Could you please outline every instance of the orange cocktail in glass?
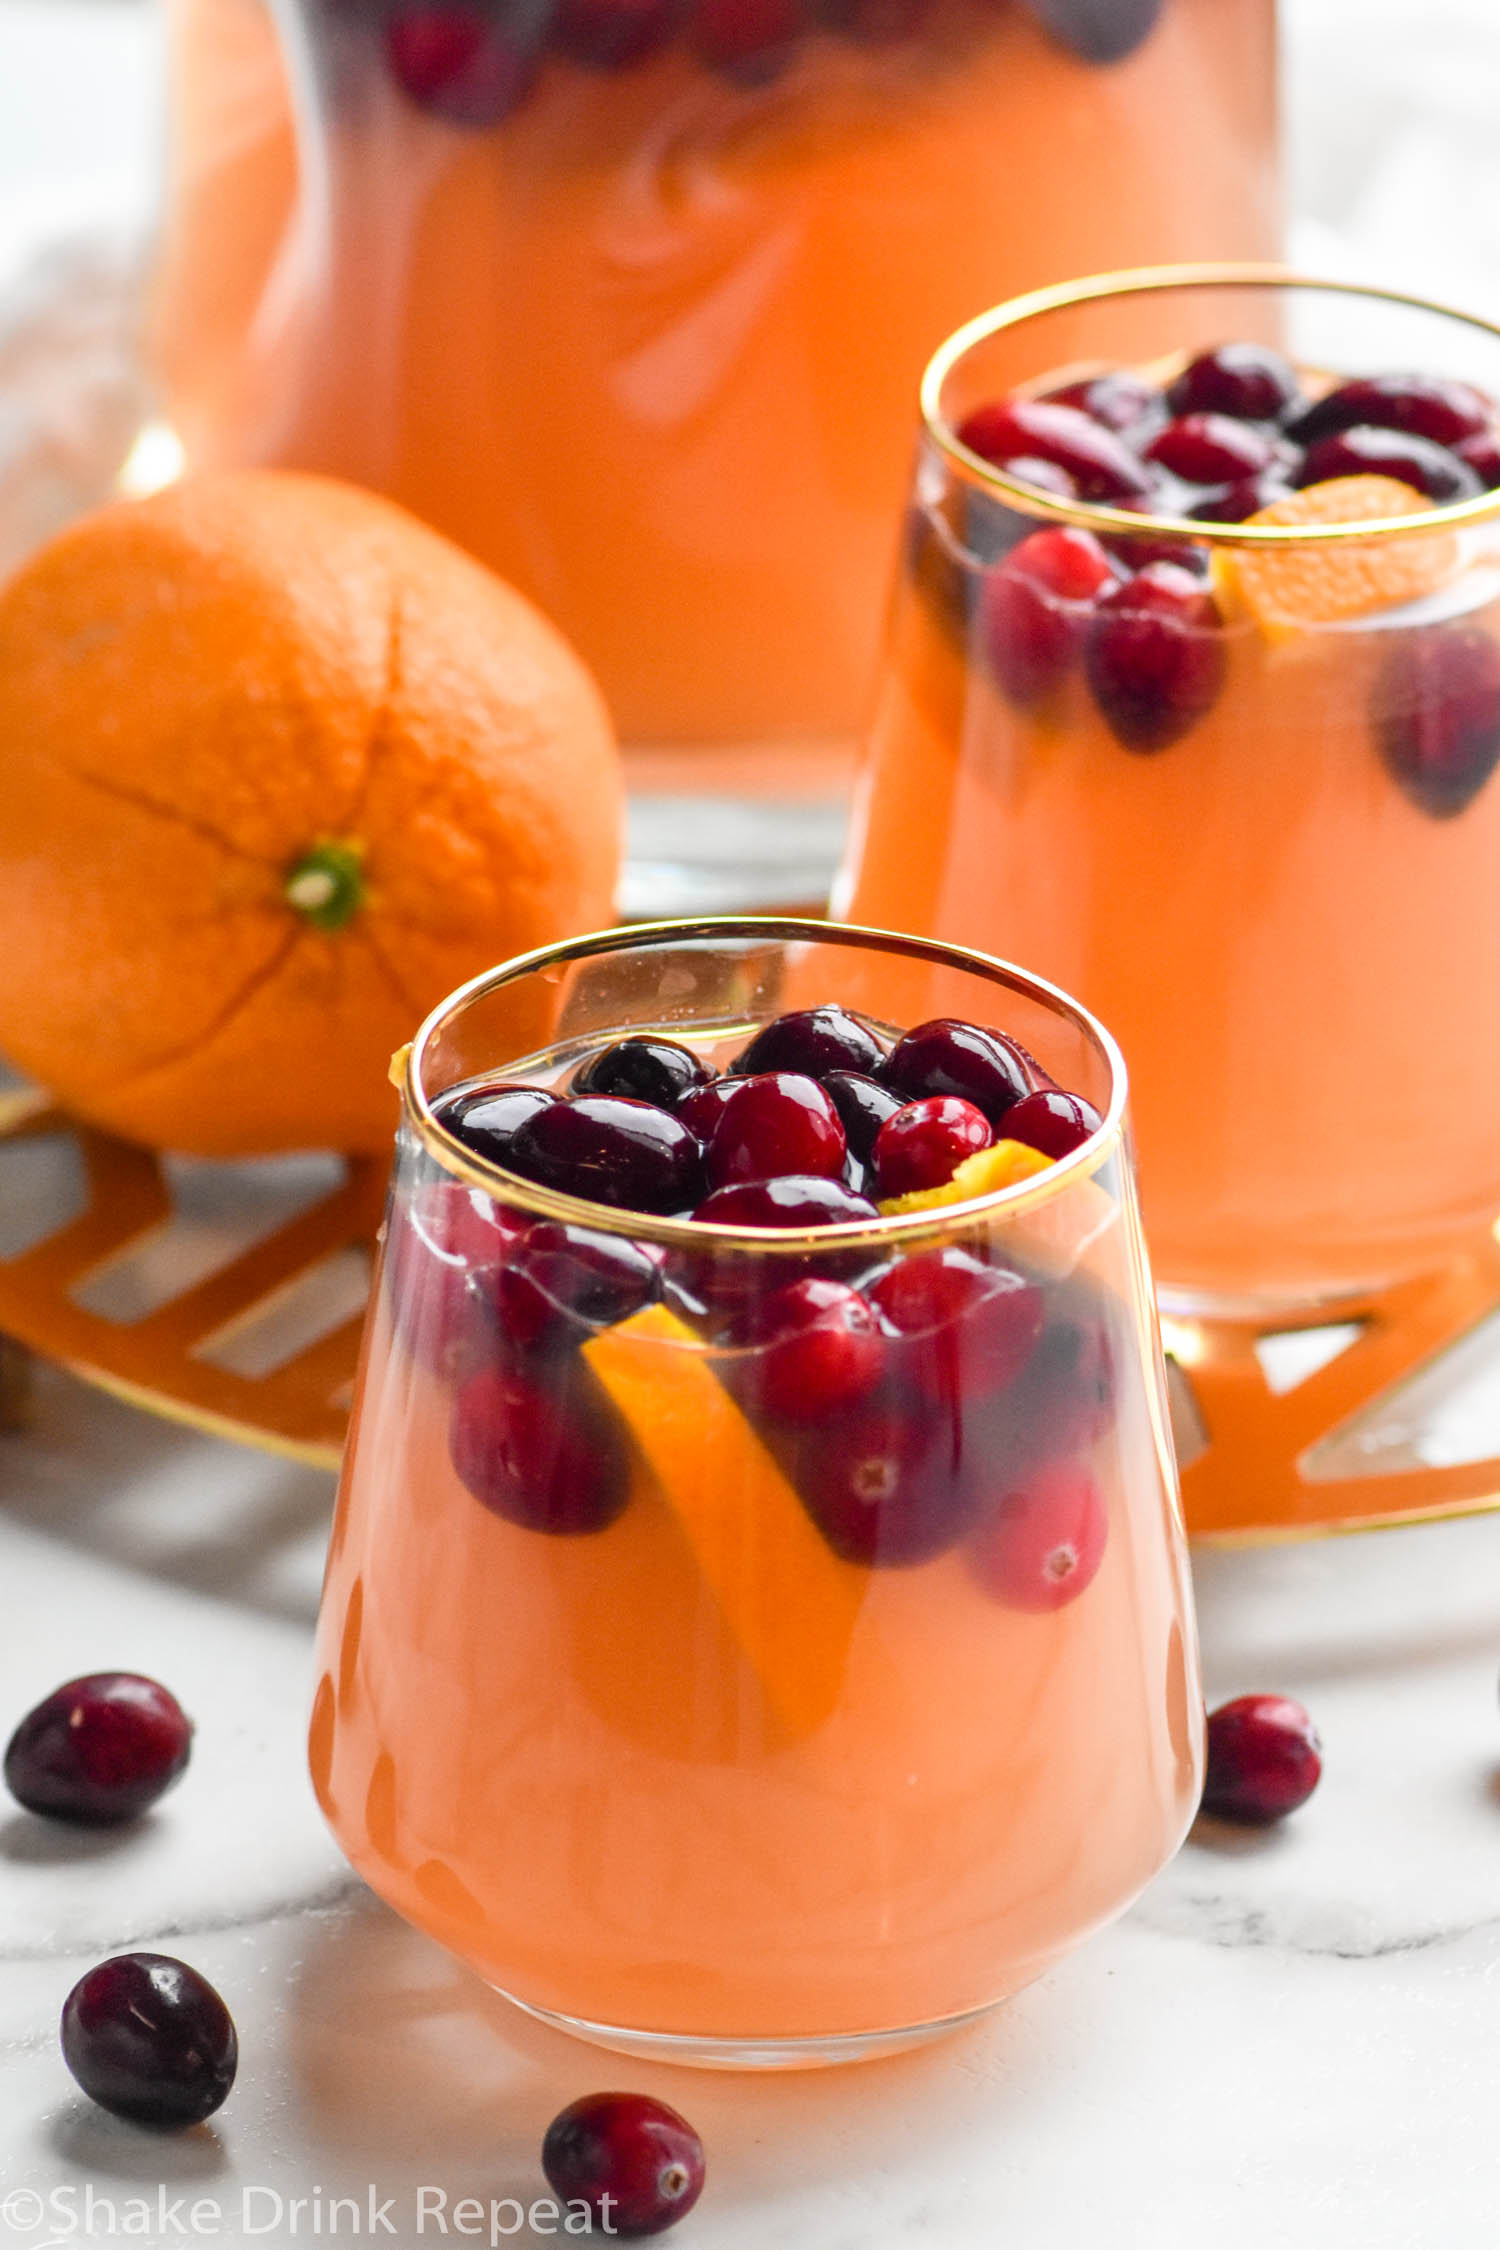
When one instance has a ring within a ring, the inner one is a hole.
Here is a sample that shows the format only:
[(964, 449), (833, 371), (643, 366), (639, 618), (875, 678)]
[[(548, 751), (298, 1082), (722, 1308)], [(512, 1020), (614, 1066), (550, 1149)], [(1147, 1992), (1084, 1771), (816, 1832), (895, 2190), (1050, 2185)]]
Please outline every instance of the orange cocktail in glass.
[[(1158, 1355), (1124, 1133), (1123, 1080), (1110, 1042), (1072, 1003), (1012, 971), (951, 950), (807, 923), (659, 925), (558, 948), (470, 986), (430, 1020), (407, 1063), (405, 1125), (323, 1603), (311, 1764), (322, 1804), (353, 1862), (385, 1899), (528, 2008), (609, 2043), (745, 2065), (833, 2060), (910, 2042), (995, 2004), (1120, 1909), (1172, 1852), (1194, 1810), (1201, 1765), (1196, 1663)], [(923, 1106), (888, 1092), (908, 1057), (928, 1076), (959, 1018), (1010, 1082), (930, 1098), (922, 1118), (967, 1115), (978, 1173), (880, 1202), (855, 1109), (829, 1140), (839, 1072), (720, 1071), (815, 999), (886, 1086), (884, 1114)], [(768, 1102), (819, 1171), (752, 1179)], [(653, 1101), (596, 1092), (647, 1046), (681, 1075)], [(891, 1006), (928, 1027), (900, 1042)]]

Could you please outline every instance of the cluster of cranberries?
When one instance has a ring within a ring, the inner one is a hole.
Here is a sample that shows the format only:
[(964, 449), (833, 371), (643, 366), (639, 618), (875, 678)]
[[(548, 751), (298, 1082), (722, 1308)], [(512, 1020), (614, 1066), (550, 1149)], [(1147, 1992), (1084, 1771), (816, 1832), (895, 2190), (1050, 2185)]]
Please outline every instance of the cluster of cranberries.
[[(1069, 384), (1042, 397), (1018, 396), (981, 405), (963, 419), (955, 433), (969, 449), (1010, 476), (1048, 492), (1154, 516), (1237, 523), (1301, 487), (1365, 473), (1405, 482), (1435, 505), (1459, 501), (1500, 485), (1500, 431), (1493, 402), (1464, 381), (1418, 375), (1359, 377), (1310, 397), (1290, 363), (1268, 346), (1237, 342), (1201, 353), (1164, 390), (1125, 368)], [(1079, 668), (1108, 727), (1129, 752), (1159, 753), (1187, 734), (1218, 698), (1227, 666), (1221, 618), (1208, 580), (1209, 549), (1191, 539), (1143, 533), (1102, 539), (1082, 528), (1052, 527), (1032, 532), (963, 588), (964, 617), (1003, 693), (1021, 708), (1040, 704)], [(1500, 760), (1500, 648), (1472, 625), (1444, 624), (1396, 633), (1376, 690), (1376, 731), (1385, 765), (1421, 810), (1440, 818), (1463, 810)], [(951, 571), (941, 589), (950, 604), (955, 590)]]
[[(643, 64), (681, 37), (706, 66), (740, 84), (765, 84), (786, 70), (804, 39), (819, 30), (861, 45), (883, 46), (921, 36), (937, 0), (315, 0), (318, 12), (330, 25), (360, 25), (380, 39), (389, 76), (414, 106), (459, 128), (483, 131), (501, 122), (524, 97), (548, 51), (596, 71), (617, 72)], [(1165, 0), (1025, 0), (1050, 35), (1088, 63), (1110, 63), (1133, 51), (1152, 30)]]
[[(1013, 1607), (1051, 1608), (1081, 1592), (1102, 1556), (1107, 1510), (1084, 1454), (1112, 1420), (1115, 1364), (1110, 1305), (1086, 1280), (1044, 1281), (975, 1237), (891, 1259), (839, 1243), (767, 1255), (705, 1236), (702, 1248), (672, 1248), (582, 1223), (532, 1219), (481, 1191), (430, 1178), (398, 1216), (388, 1260), (397, 1319), (409, 1350), (451, 1384), (450, 1453), (461, 1480), (488, 1508), (532, 1530), (575, 1535), (603, 1530), (625, 1507), (630, 1487), (630, 1435), (579, 1347), (601, 1329), (661, 1301), (712, 1350), (712, 1367), (769, 1444), (831, 1548), (862, 1565), (915, 1565), (963, 1541), (976, 1578)], [(826, 1005), (770, 1021), (721, 1075), (690, 1048), (663, 1036), (633, 1035), (594, 1053), (565, 1092), (508, 1084), (464, 1088), (440, 1106), (441, 1121), (470, 1150), (531, 1181), (621, 1211), (684, 1216), (727, 1227), (803, 1230), (876, 1219), (877, 1201), (948, 1183), (960, 1162), (1003, 1138), (1061, 1158), (1099, 1126), (1090, 1104), (1056, 1086), (1022, 1048), (1000, 1032), (946, 1018), (919, 1025), (888, 1045), (859, 1017)]]

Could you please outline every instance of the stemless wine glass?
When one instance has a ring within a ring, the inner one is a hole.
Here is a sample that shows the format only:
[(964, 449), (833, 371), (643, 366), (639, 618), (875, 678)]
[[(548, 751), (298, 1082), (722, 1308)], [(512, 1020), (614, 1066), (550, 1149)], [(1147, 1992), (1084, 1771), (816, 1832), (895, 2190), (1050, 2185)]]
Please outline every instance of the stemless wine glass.
[[(812, 922), (750, 920), (637, 926), (537, 952), (471, 982), (428, 1017), (404, 1065), (404, 1123), (325, 1589), (310, 1760), (320, 1801), (346, 1852), (379, 1894), (531, 2012), (610, 2046), (729, 2066), (783, 2066), (857, 2057), (922, 2039), (994, 2005), (1123, 1907), (1175, 1849), (1196, 1806), (1202, 1753), (1196, 1656), (1157, 1341), (1130, 1166), (1123, 1067), (1110, 1037), (1064, 994), (1000, 963), (946, 946)], [(773, 1231), (643, 1215), (536, 1186), (478, 1156), (444, 1125), (445, 1096), (499, 1081), (556, 1088), (623, 1033), (656, 1030), (723, 1066), (780, 1010), (827, 1001), (857, 1009), (879, 1037), (940, 1015), (1002, 1028), (1103, 1118), (1082, 1146), (1007, 1190), (872, 1221)], [(905, 1316), (864, 1326), (854, 1358), (788, 1363), (772, 1300), (809, 1276)]]
[[(1500, 329), (1406, 296), (1251, 267), (1106, 275), (1014, 301), (957, 333), (928, 368), (915, 510), (840, 908), (1028, 961), (1099, 1011), (1128, 1056), (1139, 1129), (1143, 1210), (1167, 1307), (1276, 1317), (1439, 1268), (1484, 1243), (1500, 1203), (1500, 1046), (1486, 1032), (1500, 1006), (1500, 489), (1500, 445), (1469, 385), (1500, 399)], [(1194, 355), (1233, 339), (1278, 347), (1296, 366), (1302, 393), (1229, 430), (1264, 466), (1240, 485), (1186, 489), (1166, 508), (1140, 486), (1111, 506), (1038, 488), (981, 460), (956, 433), (985, 402), (1047, 396), (1120, 368), (1128, 379), (1095, 403), (1128, 425), (1132, 381), (1150, 435), (1191, 400), (1161, 396)], [(1235, 520), (1298, 483), (1337, 479), (1392, 458), (1393, 444), (1416, 465), (1387, 471), (1372, 518), (1291, 525)], [(1393, 409), (1406, 426), (1345, 443), (1311, 403), (1349, 377), (1418, 374), (1427, 400)], [(1118, 584), (1172, 572), (1167, 660)], [(1084, 576), (1029, 583), (1020, 541), (1064, 536)], [(1438, 506), (1401, 479), (1423, 474)]]

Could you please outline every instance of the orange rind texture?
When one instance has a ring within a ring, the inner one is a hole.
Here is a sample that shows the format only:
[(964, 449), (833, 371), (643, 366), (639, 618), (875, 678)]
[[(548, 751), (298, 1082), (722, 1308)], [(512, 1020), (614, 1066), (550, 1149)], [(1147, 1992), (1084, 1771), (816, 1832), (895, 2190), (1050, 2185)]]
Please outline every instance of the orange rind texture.
[[(1306, 626), (1347, 621), (1413, 602), (1437, 590), (1455, 574), (1459, 559), (1457, 541), (1449, 532), (1423, 537), (1407, 536), (1217, 551), (1214, 558), (1215, 592), (1227, 614), (1247, 613), (1269, 633), (1290, 632)], [(1428, 513), (1432, 504), (1410, 486), (1392, 478), (1374, 475), (1334, 479), (1304, 488), (1248, 517), (1249, 524), (1308, 528)]]

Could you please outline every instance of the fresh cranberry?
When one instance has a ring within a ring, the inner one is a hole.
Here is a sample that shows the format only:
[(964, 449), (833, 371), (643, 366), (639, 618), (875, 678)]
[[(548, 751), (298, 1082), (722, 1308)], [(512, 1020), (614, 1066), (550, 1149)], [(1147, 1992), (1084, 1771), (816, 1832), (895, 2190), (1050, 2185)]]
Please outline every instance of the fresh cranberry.
[(1240, 480), (1208, 494), (1194, 503), (1189, 511), (1194, 519), (1206, 522), (1235, 523), (1244, 521), (1264, 508), (1289, 497), (1293, 489), (1287, 475), (1297, 473), (1294, 466), (1287, 474), (1278, 469), (1261, 476)]
[(386, 55), (391, 72), (405, 94), (420, 107), (454, 125), (480, 129), (494, 125), (513, 108), (529, 84), (535, 64), (533, 58), (488, 11), (473, 5), (450, 4), (401, 8), (385, 26)]
[(1091, 1103), (1065, 1090), (1053, 1088), (1028, 1094), (1006, 1114), (1003, 1137), (1023, 1143), (1055, 1159), (1068, 1155), (1100, 1127), (1102, 1120)]
[(1160, 393), (1143, 378), (1126, 369), (1117, 369), (1094, 377), (1081, 379), (1047, 394), (1047, 402), (1077, 409), (1117, 433), (1133, 428), (1160, 411)]
[(985, 654), (1000, 686), (1017, 703), (1029, 705), (1052, 691), (1068, 673), (1083, 643), (1094, 601), (1103, 588), (1115, 582), (1115, 568), (1095, 535), (1083, 529), (1055, 526), (1033, 532), (984, 577), (980, 600), (980, 627)]
[(951, 1246), (902, 1258), (869, 1286), (868, 1295), (888, 1333), (901, 1340), (900, 1372), (931, 1400), (950, 1405), (976, 1402), (1008, 1388), (1028, 1363), (1041, 1332), (1044, 1304), (1039, 1286), (1004, 1266), (984, 1264), (959, 1248)]
[(385, 1274), (396, 1329), (405, 1348), (417, 1362), (446, 1381), (468, 1372), (491, 1349), (493, 1333), (484, 1298), (475, 1292), (478, 1281), (500, 1267), (526, 1232), (528, 1222), (481, 1191), (453, 1181), (429, 1181), (418, 1186), (407, 1204), (396, 1203), (389, 1222)]
[(782, 1015), (764, 1026), (732, 1066), (737, 1076), (782, 1071), (820, 1080), (832, 1069), (867, 1073), (877, 1068), (884, 1052), (877, 1038), (861, 1020), (835, 1003)]
[(880, 1127), (903, 1106), (902, 1097), (882, 1085), (874, 1078), (855, 1072), (839, 1070), (828, 1073), (822, 1082), (840, 1117), (851, 1156), (863, 1163), (870, 1158)]
[(692, 1214), (693, 1219), (711, 1225), (801, 1229), (871, 1220), (879, 1216), (874, 1203), (846, 1188), (841, 1182), (823, 1176), (795, 1175), (727, 1186), (713, 1191)]
[(647, 1103), (621, 1096), (585, 1096), (540, 1110), (521, 1125), (510, 1144), (508, 1168), (554, 1190), (615, 1207), (646, 1213), (673, 1213), (691, 1206), (701, 1191), (702, 1163), (698, 1140), (678, 1118)]
[(694, 1089), (681, 1100), (674, 1113), (699, 1141), (705, 1143), (710, 1139), (726, 1104), (739, 1081), (725, 1075)]
[(1195, 575), (1207, 577), (1210, 567), (1210, 553), (1206, 543), (1189, 538), (1143, 532), (1139, 534), (1110, 534), (1100, 542), (1126, 573), (1134, 573), (1147, 567), (1154, 562), (1168, 562)]
[(1031, 9), (1051, 35), (1086, 63), (1102, 66), (1122, 60), (1148, 38), (1160, 15), (1164, 0), (1030, 0)]
[(1214, 414), (1250, 421), (1277, 422), (1300, 399), (1300, 383), (1291, 365), (1280, 353), (1260, 344), (1242, 342), (1220, 345), (1198, 355), (1184, 367), (1167, 390), (1167, 402), (1174, 415)]
[(1225, 652), (1215, 603), (1197, 579), (1169, 564), (1155, 564), (1105, 593), (1099, 601), (1085, 648), (1085, 667), (1093, 695), (1108, 726), (1124, 748), (1137, 753), (1158, 753), (1180, 739), (1214, 704), (1224, 680)]
[(989, 1146), (993, 1136), (987, 1118), (974, 1105), (958, 1097), (938, 1095), (905, 1105), (881, 1127), (875, 1143), (873, 1163), (877, 1193), (883, 1200), (948, 1184), (960, 1162)]
[(643, 60), (662, 48), (675, 33), (682, 11), (679, 0), (561, 0), (549, 24), (549, 44), (586, 68), (609, 70), (623, 69)]
[(1036, 1469), (1020, 1487), (1007, 1492), (978, 1528), (965, 1556), (975, 1577), (991, 1597), (1007, 1606), (1029, 1612), (1053, 1612), (1078, 1598), (1093, 1580), (1102, 1560), (1108, 1537), (1108, 1509), (1097, 1480), (1087, 1467), (1075, 1462), (1059, 1462)]
[(501, 1333), (524, 1348), (534, 1349), (579, 1341), (586, 1332), (628, 1318), (656, 1296), (660, 1262), (650, 1250), (626, 1238), (553, 1222), (539, 1222), (529, 1230), (517, 1251), (504, 1263), (476, 1278), (476, 1285), (492, 1304)]
[(132, 2122), (163, 2128), (183, 2128), (199, 2123), (219, 2108), (234, 2083), (239, 2055), (235, 2025), (220, 1995), (195, 1969), (172, 1957), (140, 1951), (111, 1957), (87, 1973), (70, 1991), (61, 2016), (61, 2046), (67, 2066), (86, 2094), (103, 2108)]
[(837, 1177), (842, 1173), (846, 1152), (845, 1133), (833, 1102), (814, 1078), (785, 1071), (770, 1071), (740, 1079), (724, 1107), (706, 1151), (707, 1179), (712, 1190), (794, 1174)]
[(1445, 447), (1414, 434), (1357, 425), (1317, 439), (1308, 448), (1296, 478), (1301, 487), (1340, 478), (1363, 475), (1382, 475), (1407, 483), (1437, 504), (1447, 504), (1477, 495), (1483, 489), (1478, 473)]
[(574, 1078), (571, 1091), (575, 1095), (622, 1096), (671, 1110), (686, 1096), (713, 1079), (711, 1068), (690, 1048), (664, 1037), (634, 1035), (614, 1043), (587, 1061)]
[(1275, 441), (1245, 422), (1217, 413), (1190, 413), (1172, 421), (1146, 447), (1146, 456), (1190, 484), (1215, 485), (1257, 476), (1269, 468), (1276, 457)]
[(1434, 819), (1460, 815), (1486, 784), (1500, 759), (1500, 646), (1480, 627), (1455, 622), (1392, 635), (1375, 684), (1372, 715), (1378, 748), (1388, 773), (1414, 805)]
[(584, 1534), (604, 1529), (625, 1507), (629, 1485), (628, 1457), (619, 1426), (600, 1387), (579, 1360), (571, 1359), (565, 1381), (547, 1381), (515, 1365), (493, 1364), (470, 1376), (457, 1393), (450, 1418), (449, 1444), (454, 1470), (471, 1494), (492, 1512), (524, 1528), (556, 1534)]
[(1233, 1699), (1209, 1715), (1207, 1725), (1207, 1769), (1201, 1809), (1215, 1817), (1249, 1825), (1268, 1825), (1297, 1809), (1311, 1796), (1322, 1774), (1321, 1743), (1307, 1710), (1295, 1700), (1261, 1693)]
[(1077, 498), (1077, 487), (1074, 479), (1059, 464), (1036, 457), (1021, 455), (996, 464), (1004, 474), (1015, 480), (1062, 498)]
[(1292, 434), (1303, 444), (1358, 425), (1413, 435), (1444, 447), (1451, 447), (1486, 430), (1493, 420), (1493, 404), (1473, 386), (1455, 379), (1399, 374), (1356, 378), (1333, 389), (1307, 407), (1291, 426)]
[(156, 1681), (136, 1674), (104, 1672), (71, 1680), (43, 1700), (18, 1724), (4, 1756), (4, 1779), (13, 1796), (30, 1811), (85, 1825), (105, 1825), (135, 1820), (178, 1780), (189, 1760), (193, 1726), (174, 1697)]
[(753, 1348), (739, 1369), (738, 1384), (766, 1414), (788, 1421), (807, 1422), (838, 1411), (869, 1395), (880, 1378), (884, 1348), (880, 1328), (869, 1302), (859, 1292), (836, 1280), (811, 1275), (787, 1284), (756, 1304), (737, 1332), (737, 1340)]
[(1016, 1458), (1061, 1458), (1082, 1451), (1104, 1436), (1113, 1422), (1117, 1387), (1109, 1322), (1094, 1294), (1076, 1281), (1047, 1293), (1043, 1332), (1011, 1400), (1024, 1425), (1014, 1431)]
[(866, 46), (883, 46), (915, 36), (931, 9), (934, 0), (826, 0), (826, 4), (818, 11), (820, 20), (840, 36)]
[(910, 1101), (940, 1094), (955, 1095), (977, 1107), (996, 1128), (1010, 1107), (1033, 1087), (1025, 1052), (1003, 1034), (956, 1019), (939, 1017), (913, 1027), (896, 1043), (881, 1068), (881, 1081)]
[(1493, 489), (1500, 485), (1500, 433), (1493, 429), (1486, 430), (1464, 440), (1453, 449), (1459, 459), (1472, 469), (1486, 488)]
[(804, 24), (799, 0), (697, 0), (693, 20), (694, 44), (703, 60), (738, 82), (749, 85), (768, 82), (787, 67)]
[(543, 2142), (541, 2162), (547, 2182), (564, 2202), (584, 2201), (603, 2232), (637, 2236), (660, 2232), (684, 2216), (695, 2205), (705, 2181), (703, 2142), (688, 2122), (667, 2104), (648, 2096), (610, 2092), (591, 2095), (573, 2102), (550, 2123)]
[(557, 1103), (559, 1096), (542, 1088), (502, 1084), (445, 1095), (433, 1107), (438, 1122), (467, 1148), (487, 1161), (502, 1166), (509, 1165), (509, 1150), (518, 1130), (530, 1118)]
[(984, 460), (996, 466), (1023, 455), (1050, 460), (1067, 471), (1084, 500), (1110, 502), (1148, 493), (1151, 482), (1141, 463), (1119, 437), (1086, 414), (1042, 400), (1014, 399), (991, 402), (972, 411), (956, 429), (959, 441)]
[(808, 1511), (831, 1548), (844, 1559), (862, 1565), (911, 1566), (932, 1558), (954, 1545), (974, 1521), (977, 1482), (965, 1456), (961, 1419), (954, 1428), (929, 1409), (911, 1410), (883, 1395), (799, 1432), (791, 1454), (791, 1473)]

